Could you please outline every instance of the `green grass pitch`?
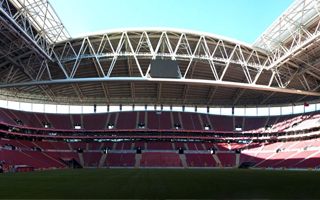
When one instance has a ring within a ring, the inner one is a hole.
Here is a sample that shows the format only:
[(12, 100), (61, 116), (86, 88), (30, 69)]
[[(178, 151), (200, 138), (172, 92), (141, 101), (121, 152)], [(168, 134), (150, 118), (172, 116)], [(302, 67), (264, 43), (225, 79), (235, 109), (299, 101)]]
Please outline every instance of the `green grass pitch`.
[(48, 199), (112, 199), (116, 198), (127, 199), (140, 199), (144, 198), (153, 199), (174, 199), (181, 198), (185, 199), (214, 198), (222, 198), (226, 199), (233, 198), (239, 199), (256, 198), (270, 199), (274, 198), (281, 199), (301, 199), (320, 198), (320, 191), (319, 187), (320, 179), (320, 172), (312, 171), (282, 171), (260, 170), (224, 169), (219, 170), (205, 169), (80, 169), (78, 170), (60, 170), (24, 173), (16, 173), (0, 174), (0, 199), (8, 198), (21, 199), (31, 199), (35, 198)]

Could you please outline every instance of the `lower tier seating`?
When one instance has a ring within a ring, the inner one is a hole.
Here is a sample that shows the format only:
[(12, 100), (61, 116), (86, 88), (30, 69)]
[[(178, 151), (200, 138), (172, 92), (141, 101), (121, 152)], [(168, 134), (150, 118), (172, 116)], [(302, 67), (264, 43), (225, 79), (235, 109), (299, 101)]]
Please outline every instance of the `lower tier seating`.
[(134, 167), (135, 163), (135, 154), (133, 153), (108, 153), (106, 159), (106, 161), (104, 166), (109, 167)]
[(157, 152), (147, 152), (142, 154), (141, 164), (140, 165), (144, 167), (182, 167), (182, 165), (178, 154), (177, 153)]
[[(314, 139), (302, 141), (279, 142), (271, 144), (265, 144), (239, 145), (242, 149), (240, 153), (232, 148), (223, 148), (221, 147), (238, 146), (235, 144), (211, 144), (209, 145), (218, 147), (214, 152), (206, 148), (209, 143), (201, 142), (167, 142), (159, 141), (145, 142), (141, 141), (137, 142), (112, 143), (114, 142), (90, 143), (81, 142), (77, 143), (43, 141), (28, 141), (13, 139), (8, 139), (0, 138), (0, 164), (15, 166), (22, 165), (31, 167), (35, 169), (41, 169), (64, 168), (77, 166), (84, 167), (185, 167), (237, 167), (241, 166), (245, 163), (250, 163), (250, 166), (261, 168), (301, 168), (306, 169), (310, 168), (315, 169), (320, 167), (320, 139)], [(135, 146), (143, 147), (141, 154), (137, 154)], [(184, 149), (184, 153), (180, 155), (177, 147)], [(100, 147), (111, 147), (106, 151), (102, 151)]]

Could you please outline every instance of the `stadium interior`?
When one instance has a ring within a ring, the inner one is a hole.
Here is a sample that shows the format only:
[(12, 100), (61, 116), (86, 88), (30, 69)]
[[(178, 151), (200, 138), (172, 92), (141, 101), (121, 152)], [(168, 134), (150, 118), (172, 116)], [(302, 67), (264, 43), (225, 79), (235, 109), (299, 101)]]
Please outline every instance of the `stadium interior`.
[(3, 172), (22, 172), (39, 170), (75, 168), (258, 168), (285, 169), (318, 169), (320, 165), (320, 67), (319, 63), (320, 43), (320, 2), (316, 0), (297, 0), (251, 45), (218, 35), (187, 30), (155, 28), (116, 30), (75, 38), (71, 37), (48, 0), (0, 0), (0, 161)]

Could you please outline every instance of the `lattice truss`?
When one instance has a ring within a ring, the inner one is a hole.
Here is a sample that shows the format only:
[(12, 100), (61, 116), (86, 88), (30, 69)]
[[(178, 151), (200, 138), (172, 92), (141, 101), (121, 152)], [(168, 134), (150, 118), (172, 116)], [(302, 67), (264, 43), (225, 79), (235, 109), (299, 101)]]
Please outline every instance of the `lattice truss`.
[(51, 45), (59, 41), (65, 40), (70, 38), (69, 34), (66, 30), (64, 26), (56, 14), (50, 3), (46, 0), (0, 0), (0, 10), (2, 22), (12, 26), (15, 31), (20, 31), (21, 36), (29, 40), (35, 47), (41, 53), (50, 59), (49, 53)]
[(320, 86), (319, 85), (320, 72), (319, 63), (319, 59), (320, 13), (320, 0), (297, 0), (258, 38), (254, 45), (267, 51), (272, 61), (265, 69), (275, 72), (275, 77), (282, 88), (287, 87), (292, 81), (296, 81), (300, 83), (304, 90), (311, 91), (318, 91)]
[[(69, 34), (60, 21), (53, 8), (47, 0), (0, 0), (0, 58), (1, 80), (2, 84), (5, 84), (22, 80), (35, 81), (39, 80), (39, 76), (43, 73), (43, 68), (47, 67), (47, 63), (51, 60), (51, 50), (56, 42), (70, 38)], [(46, 86), (39, 86), (36, 88), (52, 100)], [(19, 91), (15, 88), (11, 88), (15, 93)], [(3, 91), (3, 93), (8, 93), (8, 91)]]
[[(269, 70), (265, 68), (272, 63), (271, 58), (261, 51), (246, 45), (212, 36), (180, 31), (168, 30), (133, 30), (131, 31), (119, 31), (76, 39), (56, 44), (52, 51), (53, 63), (43, 62), (38, 67), (31, 82), (25, 81), (5, 84), (0, 87), (11, 87), (37, 85), (65, 84), (70, 83), (79, 98), (84, 99), (87, 95), (81, 93), (82, 89), (101, 87), (105, 97), (109, 97), (108, 87), (115, 82), (121, 84), (129, 83), (131, 98), (135, 99), (137, 92), (135, 86), (140, 84), (155, 83), (157, 100), (161, 102), (161, 91), (170, 84), (184, 85), (183, 91), (180, 96), (186, 102), (187, 94), (193, 91), (199, 86), (210, 87), (208, 98), (212, 100), (218, 87), (237, 88), (238, 96), (233, 97), (235, 103), (245, 90), (259, 90), (294, 94), (298, 92), (305, 95), (318, 95), (318, 93), (293, 89), (289, 89), (289, 84), (283, 86), (278, 70)], [(182, 75), (181, 79), (159, 78), (150, 77), (150, 61), (156, 58), (177, 60)], [(152, 96), (148, 90), (137, 96)], [(82, 83), (93, 83), (82, 88), (78, 85)], [(126, 94), (128, 90), (124, 89), (122, 95)]]

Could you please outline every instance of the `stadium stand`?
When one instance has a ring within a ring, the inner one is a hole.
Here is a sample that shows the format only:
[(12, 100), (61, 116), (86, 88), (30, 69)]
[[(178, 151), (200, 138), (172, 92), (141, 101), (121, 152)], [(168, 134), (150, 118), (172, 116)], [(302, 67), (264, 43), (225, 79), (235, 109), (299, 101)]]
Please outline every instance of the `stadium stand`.
[[(84, 130), (101, 130), (108, 129), (107, 124), (112, 123), (115, 129), (133, 130), (138, 128), (138, 122), (145, 122), (145, 116), (147, 116), (147, 120), (145, 124), (145, 129), (162, 130), (170, 130), (174, 129), (174, 124), (171, 124), (173, 120), (185, 130), (204, 131), (204, 124), (210, 125), (217, 132), (234, 132), (234, 125), (241, 125), (244, 132), (253, 133), (260, 133), (265, 132), (265, 127), (268, 123), (271, 127), (268, 132), (276, 132), (288, 130), (288, 131), (308, 128), (319, 121), (319, 114), (298, 115), (281, 117), (240, 117), (212, 115), (183, 112), (171, 112), (165, 111), (159, 112), (155, 111), (141, 112), (124, 112), (105, 114), (65, 114), (49, 114), (33, 113), (21, 111), (16, 111), (0, 108), (1, 115), (0, 122), (10, 125), (19, 125), (31, 128), (44, 128), (44, 125), (47, 121), (54, 129), (69, 130), (74, 130), (74, 123), (79, 123)], [(17, 120), (18, 120), (23, 124), (18, 124)]]
[(104, 166), (111, 167), (134, 167), (135, 163), (135, 154), (133, 153), (110, 153), (106, 155), (108, 156), (107, 157), (106, 162)]
[[(320, 95), (318, 61), (318, 40), (320, 16), (316, 6), (304, 0), (294, 4), (276, 22), (251, 45), (211, 34), (175, 29), (139, 29), (117, 30), (84, 37), (71, 38), (48, 1), (20, 1), (6, 0), (1, 5), (0, 57), (1, 96), (0, 121), (0, 163), (15, 167), (19, 165), (35, 170), (79, 167), (98, 168), (120, 167), (129, 168), (167, 167), (182, 168), (236, 168), (244, 165), (257, 168), (281, 168), (318, 169), (320, 165), (320, 119), (318, 99)], [(39, 10), (47, 10), (55, 20), (46, 21), (48, 17), (33, 13)], [(91, 110), (92, 114), (85, 114), (84, 109)], [(297, 17), (287, 20), (290, 13)], [(267, 109), (262, 113), (258, 107)], [(72, 111), (76, 106), (81, 110)]]
[(195, 153), (191, 154), (186, 154), (186, 156), (188, 167), (217, 167), (217, 165), (211, 154), (207, 154), (201, 153), (198, 154)]
[[(214, 144), (206, 142), (164, 142), (160, 141), (120, 142), (88, 142), (90, 143), (78, 142), (48, 141), (30, 141), (19, 139), (10, 139), (2, 138), (0, 141), (0, 161), (10, 165), (25, 165), (37, 169), (44, 169), (65, 168), (69, 166), (68, 162), (73, 160), (83, 167), (133, 167), (137, 166), (142, 167), (218, 167), (237, 167), (244, 163), (251, 162), (253, 167), (264, 168), (310, 168), (314, 169), (320, 166), (320, 144), (319, 139), (313, 139), (283, 142), (277, 142), (268, 144), (262, 143), (241, 144), (233, 143), (216, 143)], [(183, 166), (183, 162), (182, 158), (178, 153), (178, 148), (183, 148), (187, 166)], [(137, 159), (136, 148), (142, 147), (141, 159)], [(104, 147), (110, 147), (104, 152)], [(236, 149), (241, 149), (241, 152), (237, 152)], [(211, 151), (212, 147), (216, 150)], [(82, 149), (80, 153), (77, 150)]]
[(167, 152), (146, 152), (142, 154), (141, 165), (143, 167), (182, 167), (182, 165), (179, 157), (177, 153)]

